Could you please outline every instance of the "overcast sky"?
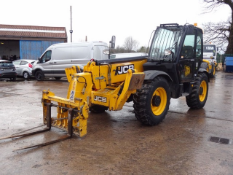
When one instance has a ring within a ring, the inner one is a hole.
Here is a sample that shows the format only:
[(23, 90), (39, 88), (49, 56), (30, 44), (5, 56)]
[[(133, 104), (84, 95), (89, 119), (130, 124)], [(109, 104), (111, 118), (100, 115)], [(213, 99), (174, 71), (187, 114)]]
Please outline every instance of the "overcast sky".
[(68, 37), (68, 41), (70, 41), (70, 6), (72, 6), (72, 19), (73, 33), (72, 37), (74, 42), (84, 41), (86, 36), (88, 37), (88, 41), (100, 41), (109, 42), (112, 35), (116, 35), (116, 45), (122, 46), (126, 37), (131, 36), (139, 42), (139, 46), (147, 46), (152, 32), (159, 24), (166, 23), (177, 23), (181, 24), (190, 23), (190, 24), (197, 23), (201, 28), (203, 23), (212, 22), (226, 21), (230, 15), (230, 8), (227, 6), (223, 6), (216, 11), (206, 14), (202, 14), (204, 11), (202, 0), (121, 0), (40, 0), (36, 1), (30, 0), (0, 0), (1, 11), (0, 24), (21, 25), (28, 25), (51, 26), (66, 27)]

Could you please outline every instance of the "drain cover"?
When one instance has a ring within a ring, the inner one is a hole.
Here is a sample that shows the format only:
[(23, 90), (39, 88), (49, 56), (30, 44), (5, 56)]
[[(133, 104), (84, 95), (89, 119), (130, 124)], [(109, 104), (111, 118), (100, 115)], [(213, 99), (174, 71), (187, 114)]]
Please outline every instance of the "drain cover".
[(230, 143), (230, 139), (222, 138), (221, 137), (219, 143), (224, 144), (229, 144)]
[(218, 137), (210, 137), (210, 141), (212, 142), (219, 143), (220, 138)]
[(210, 141), (213, 142), (223, 144), (229, 144), (230, 143), (230, 139), (217, 137), (210, 137)]

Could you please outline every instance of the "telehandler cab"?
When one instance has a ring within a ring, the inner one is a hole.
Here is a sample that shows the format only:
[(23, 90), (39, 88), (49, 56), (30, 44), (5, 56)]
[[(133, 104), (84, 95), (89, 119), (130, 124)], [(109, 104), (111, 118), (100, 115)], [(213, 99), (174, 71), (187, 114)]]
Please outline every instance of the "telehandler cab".
[[(157, 125), (164, 119), (168, 111), (170, 102), (170, 98), (178, 98), (185, 95), (187, 104), (190, 108), (199, 109), (205, 105), (208, 94), (208, 83), (209, 79), (208, 74), (205, 69), (200, 68), (203, 58), (203, 34), (201, 29), (193, 25), (161, 24), (156, 30), (152, 39), (148, 57), (136, 57), (105, 60), (91, 60), (84, 68), (82, 73), (77, 65), (66, 69), (67, 78), (70, 83), (66, 99), (57, 96), (49, 90), (44, 90), (42, 94), (43, 120), (49, 130), (53, 126), (67, 130), (70, 138), (75, 132), (81, 137), (87, 134), (87, 121), (89, 114), (89, 110), (93, 112), (103, 112), (106, 110), (114, 111), (121, 110), (125, 102), (133, 101), (134, 105), (135, 116), (142, 124), (149, 125)], [(57, 118), (51, 118), (51, 107), (57, 107)], [(115, 46), (115, 37), (111, 42)]]

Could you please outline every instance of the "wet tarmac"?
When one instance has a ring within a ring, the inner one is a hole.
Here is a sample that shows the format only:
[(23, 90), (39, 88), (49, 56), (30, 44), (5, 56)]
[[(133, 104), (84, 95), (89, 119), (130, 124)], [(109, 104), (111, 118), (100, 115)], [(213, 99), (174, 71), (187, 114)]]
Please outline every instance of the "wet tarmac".
[[(19, 139), (10, 139), (0, 141), (0, 167), (2, 175), (13, 175), (17, 174), (30, 175), (43, 175), (52, 174), (65, 175), (108, 174), (154, 174), (173, 174), (181, 175), (185, 174), (222, 175), (233, 175), (233, 169), (233, 73), (226, 73), (218, 71), (215, 78), (210, 80), (209, 87), (209, 93), (207, 102), (204, 108), (200, 110), (191, 110), (186, 106), (185, 96), (178, 99), (172, 99), (169, 111), (165, 119), (160, 125), (152, 127), (143, 126), (136, 119), (133, 112), (132, 103), (126, 103), (122, 111), (112, 112), (108, 111), (103, 114), (90, 114), (88, 121), (88, 135), (82, 138), (74, 137), (71, 139), (43, 147), (21, 151), (12, 151), (25, 146), (55, 139), (67, 133), (54, 127), (51, 131)], [(34, 80), (30, 81), (24, 81), (19, 79), (15, 82), (7, 81), (0, 81), (0, 137), (7, 136), (42, 124), (41, 90), (48, 89), (54, 92), (57, 96), (66, 97), (68, 87), (68, 83), (65, 79), (60, 81), (50, 80), (39, 82)]]

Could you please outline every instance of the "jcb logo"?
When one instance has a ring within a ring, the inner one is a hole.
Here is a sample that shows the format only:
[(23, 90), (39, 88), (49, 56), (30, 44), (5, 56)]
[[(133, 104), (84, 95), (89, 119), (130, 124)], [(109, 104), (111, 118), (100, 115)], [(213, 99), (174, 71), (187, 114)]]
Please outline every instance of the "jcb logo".
[(128, 69), (132, 69), (133, 70), (134, 69), (134, 65), (133, 64), (131, 65), (120, 66), (116, 67), (116, 70), (115, 75), (117, 75), (126, 74), (128, 70)]
[(107, 102), (107, 98), (106, 97), (96, 96), (95, 95), (94, 101), (97, 101), (105, 103)]

